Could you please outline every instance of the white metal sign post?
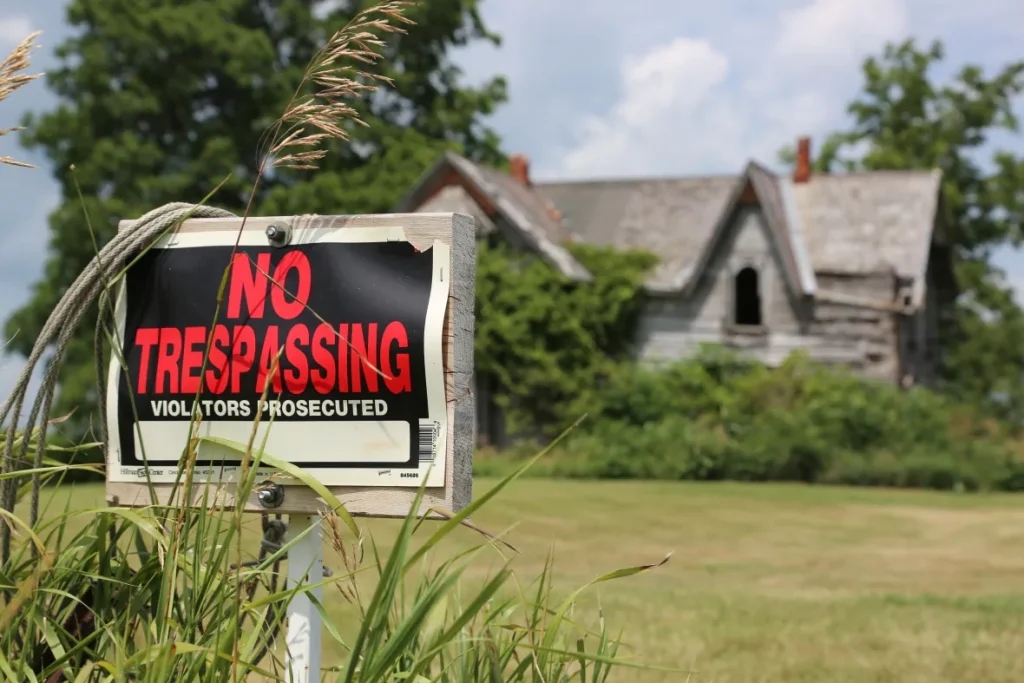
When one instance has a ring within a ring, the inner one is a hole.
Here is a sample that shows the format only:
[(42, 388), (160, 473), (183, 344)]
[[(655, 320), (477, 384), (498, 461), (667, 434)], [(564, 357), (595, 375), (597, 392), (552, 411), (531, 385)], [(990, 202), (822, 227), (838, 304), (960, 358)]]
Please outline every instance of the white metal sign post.
[[(289, 513), (288, 587), (323, 580), (322, 500), (315, 490), (264, 464), (256, 475), (275, 483), (236, 500), (241, 454), (226, 443), (248, 443), (258, 414), (254, 444), (264, 444), (264, 456), (301, 468), (330, 490), (353, 516), (405, 517), (421, 485), (426, 489), (417, 516), (436, 508), (458, 511), (471, 501), (475, 411), (472, 393), (475, 241), (473, 219), (459, 214), (398, 214), (365, 216), (308, 216), (246, 219), (227, 218), (188, 220), (142, 255), (126, 274), (115, 308), (121, 349), (110, 362), (107, 388), (107, 500), (117, 505), (152, 505), (149, 481), (159, 504), (195, 505), (210, 483), (220, 492), (218, 502), (253, 512)], [(321, 615), (307, 594), (295, 594), (287, 612), (286, 655), (290, 683), (307, 683), (320, 680)], [(171, 494), (180, 476), (182, 445), (199, 436), (192, 490)], [(320, 589), (310, 592), (320, 602)]]
[[(286, 644), (287, 649), (286, 668), (289, 683), (314, 683), (318, 681), (321, 668), (321, 616), (307, 594), (297, 594), (288, 606)], [(289, 533), (293, 537), (312, 527), (309, 533), (289, 549), (287, 578), (289, 587), (320, 581), (323, 575), (323, 540), (318, 518), (308, 515), (291, 515), (289, 521)], [(316, 600), (322, 603), (322, 586), (310, 590)]]

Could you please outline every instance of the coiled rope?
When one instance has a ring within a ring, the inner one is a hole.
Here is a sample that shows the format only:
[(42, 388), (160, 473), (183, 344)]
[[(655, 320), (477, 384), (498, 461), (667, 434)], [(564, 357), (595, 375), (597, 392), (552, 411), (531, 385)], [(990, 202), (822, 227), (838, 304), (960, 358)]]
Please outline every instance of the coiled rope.
[[(0, 482), (0, 506), (8, 512), (14, 512), (19, 486), (15, 472), (28, 464), (27, 455), (34, 434), (36, 440), (31, 487), (30, 526), (34, 527), (38, 520), (42, 469), (52, 405), (65, 352), (82, 320), (95, 304), (99, 303), (99, 318), (96, 325), (95, 346), (100, 443), (105, 447), (108, 436), (106, 417), (104, 330), (112, 312), (109, 302), (112, 280), (158, 239), (185, 220), (191, 218), (217, 218), (238, 217), (231, 212), (213, 207), (183, 203), (169, 203), (147, 213), (116, 234), (95, 256), (66, 291), (49, 317), (35, 343), (24, 368), (10, 396), (0, 409), (0, 426), (9, 419), (0, 469), (5, 476)], [(259, 559), (243, 566), (262, 565), (266, 558), (281, 551), (288, 528), (280, 513), (273, 517), (264, 512)], [(27, 419), (21, 426), (22, 439), (18, 439), (19, 419), (36, 366), (50, 347), (54, 350), (46, 365), (40, 388)], [(271, 619), (264, 621), (263, 628), (269, 634), (255, 662), (262, 658), (276, 637), (282, 622), (282, 607), (271, 605)], [(11, 526), (0, 522), (0, 565), (6, 564), (10, 555)], [(280, 565), (286, 554), (275, 560), (271, 575), (270, 592), (276, 592), (280, 576)], [(253, 599), (257, 585), (254, 581), (247, 589), (249, 601)]]
[[(49, 317), (33, 347), (25, 366), (10, 396), (0, 409), (0, 424), (9, 419), (0, 471), (6, 476), (0, 483), (0, 507), (12, 513), (17, 500), (18, 482), (12, 473), (28, 464), (27, 455), (33, 435), (37, 429), (31, 489), (30, 526), (34, 526), (38, 518), (41, 479), (40, 475), (47, 444), (46, 433), (49, 425), (52, 402), (58, 383), (60, 367), (67, 347), (83, 318), (95, 303), (100, 302), (100, 322), (96, 330), (97, 398), (99, 409), (99, 440), (105, 445), (107, 438), (104, 379), (106, 371), (102, 349), (104, 316), (109, 314), (105, 305), (112, 279), (159, 238), (186, 219), (237, 217), (232, 212), (213, 207), (183, 203), (170, 203), (148, 212), (125, 229), (121, 230), (100, 250), (66, 291)], [(19, 417), (26, 399), (32, 375), (38, 363), (52, 346), (53, 353), (46, 365), (40, 388), (27, 419), (21, 427), (22, 439), (18, 439)], [(268, 525), (269, 519), (264, 515), (264, 552), (280, 543), (283, 521)], [(0, 522), (0, 564), (6, 563), (10, 553), (11, 527)]]

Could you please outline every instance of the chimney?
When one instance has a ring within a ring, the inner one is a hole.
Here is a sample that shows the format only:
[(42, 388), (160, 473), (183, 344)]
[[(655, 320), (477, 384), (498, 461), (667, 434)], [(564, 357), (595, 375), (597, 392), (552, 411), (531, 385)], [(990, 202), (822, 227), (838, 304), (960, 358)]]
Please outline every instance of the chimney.
[(529, 187), (531, 183), (529, 175), (529, 160), (525, 155), (519, 154), (515, 154), (510, 159), (510, 170), (511, 176), (525, 186)]
[(809, 137), (805, 136), (798, 138), (797, 145), (796, 162), (793, 177), (793, 183), (805, 183), (809, 181), (811, 177), (811, 142)]

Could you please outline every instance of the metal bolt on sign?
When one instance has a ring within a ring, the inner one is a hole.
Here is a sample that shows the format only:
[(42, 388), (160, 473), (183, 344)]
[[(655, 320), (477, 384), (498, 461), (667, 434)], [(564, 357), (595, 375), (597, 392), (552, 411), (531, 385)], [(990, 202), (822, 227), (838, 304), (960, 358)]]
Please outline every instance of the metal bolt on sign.
[(265, 234), (271, 246), (276, 247), (284, 247), (290, 242), (290, 227), (273, 224), (266, 228)]
[(269, 509), (277, 508), (284, 502), (285, 494), (284, 487), (279, 484), (267, 481), (260, 485), (257, 496), (258, 500), (262, 507)]

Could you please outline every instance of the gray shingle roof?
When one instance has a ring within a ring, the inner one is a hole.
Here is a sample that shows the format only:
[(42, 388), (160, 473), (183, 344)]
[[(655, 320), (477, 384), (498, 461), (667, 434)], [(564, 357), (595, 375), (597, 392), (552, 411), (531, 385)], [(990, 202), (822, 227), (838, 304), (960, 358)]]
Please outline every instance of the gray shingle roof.
[[(769, 220), (783, 246), (787, 269), (803, 276), (803, 290), (813, 290), (813, 272), (868, 273), (891, 269), (903, 277), (923, 281), (940, 194), (941, 175), (939, 171), (905, 171), (817, 175), (806, 183), (794, 183), (787, 177), (773, 174), (754, 163), (747, 169)], [(537, 183), (535, 188), (565, 214), (570, 231), (584, 241), (651, 250), (662, 258), (649, 283), (656, 288), (676, 288), (684, 284), (738, 186), (747, 175), (623, 181), (596, 181), (572, 183)]]
[[(785, 279), (793, 294), (799, 297), (813, 294), (816, 289), (814, 274), (809, 265), (799, 220), (795, 215), (789, 191), (789, 180), (775, 175), (759, 164), (751, 161), (742, 175), (733, 181), (728, 200), (717, 216), (715, 229), (702, 247), (699, 254), (681, 272), (683, 287), (692, 286), (698, 281), (697, 275), (706, 267), (724, 239), (730, 226), (730, 219), (743, 193), (750, 187), (765, 214), (767, 227), (777, 248)], [(679, 287), (675, 282), (649, 282), (647, 287), (657, 290), (674, 289)]]
[(649, 279), (652, 285), (677, 288), (685, 284), (687, 267), (692, 265), (709, 239), (736, 183), (736, 177), (720, 177), (623, 181), (604, 181), (573, 183), (537, 183), (535, 188), (563, 213), (569, 230), (578, 241), (625, 248), (642, 248), (657, 254), (660, 260)]
[(436, 194), (418, 207), (418, 212), (425, 213), (460, 213), (472, 216), (476, 222), (477, 230), (482, 234), (489, 234), (495, 231), (495, 226), (493, 222), (464, 188), (458, 185), (452, 185), (443, 188)]
[(432, 201), (437, 196), (433, 193), (444, 189), (435, 183), (446, 170), (455, 171), (470, 186), (484, 197), (539, 255), (568, 277), (582, 281), (590, 280), (592, 276), (563, 245), (568, 240), (558, 221), (553, 219), (543, 199), (507, 175), (477, 165), (459, 155), (448, 152), (430, 169), (400, 202), (395, 211), (424, 211), (424, 203)]
[[(425, 198), (431, 180), (446, 163), (482, 193), (545, 259), (573, 278), (588, 279), (589, 275), (562, 245), (570, 241), (649, 250), (661, 258), (647, 284), (652, 290), (683, 290), (709, 252), (713, 237), (727, 217), (726, 212), (748, 182), (752, 183), (779, 249), (789, 284), (797, 293), (814, 294), (816, 272), (864, 274), (890, 269), (922, 286), (940, 197), (941, 175), (939, 171), (898, 171), (813, 176), (808, 183), (796, 183), (753, 162), (740, 175), (677, 178), (536, 183), (529, 189), (508, 175), (475, 164), (449, 152), (421, 181), (397, 210), (415, 210)], [(456, 206), (471, 197), (451, 194), (445, 200)]]
[(811, 295), (816, 291), (816, 282), (805, 244), (800, 216), (796, 214), (792, 193), (792, 183), (789, 178), (778, 176), (759, 164), (752, 162), (748, 167), (746, 174), (753, 186), (767, 218), (767, 222), (780, 249), (784, 272), (791, 288), (796, 294)]
[(819, 271), (848, 272), (869, 272), (892, 268), (903, 277), (921, 277), (925, 271), (939, 197), (941, 174), (937, 171), (898, 171), (815, 176), (810, 183), (794, 185), (795, 204), (804, 223), (805, 239), (814, 268)]

